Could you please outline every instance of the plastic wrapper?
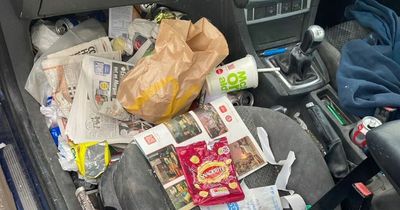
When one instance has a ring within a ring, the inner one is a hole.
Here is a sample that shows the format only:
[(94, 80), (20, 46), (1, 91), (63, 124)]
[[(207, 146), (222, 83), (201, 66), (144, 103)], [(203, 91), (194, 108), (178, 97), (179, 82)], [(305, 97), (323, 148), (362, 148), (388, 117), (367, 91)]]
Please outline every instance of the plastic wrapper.
[(130, 71), (121, 83), (117, 98), (126, 110), (132, 114), (137, 115), (150, 122), (159, 123), (167, 120), (179, 114), (186, 112), (199, 93), (209, 72), (222, 61), (227, 56), (229, 52), (227, 43), (222, 33), (206, 19), (204, 17), (194, 24), (189, 21), (177, 20), (163, 20), (160, 26), (160, 31), (155, 45), (155, 49), (152, 55), (142, 58), (131, 72)]
[(38, 54), (41, 54), (51, 47), (61, 36), (57, 34), (54, 30), (54, 24), (51, 22), (47, 22), (40, 20), (34, 24), (31, 29), (31, 37), (33, 46), (38, 50)]
[(241, 185), (243, 191), (245, 195), (245, 199), (241, 201), (217, 205), (209, 206), (201, 206), (200, 209), (203, 210), (231, 210), (235, 209), (256, 210), (282, 210), (282, 206), (280, 198), (278, 192), (276, 185), (266, 186), (255, 188), (249, 189), (245, 182), (242, 182)]
[(157, 23), (144, 19), (134, 19), (130, 25), (128, 30), (129, 32), (129, 37), (132, 38), (138, 34), (139, 34), (147, 38), (152, 38), (156, 39), (159, 33), (159, 26)]
[(183, 147), (178, 147), (176, 148), (180, 162), (181, 163), (188, 187), (189, 193), (191, 194), (194, 205), (213, 205), (238, 201), (244, 199), (244, 195), (237, 178), (230, 152), (227, 139), (224, 137), (209, 144), (212, 148), (209, 149), (205, 141), (199, 142)]
[(74, 149), (76, 156), (75, 160), (78, 167), (79, 174), (86, 178), (90, 179), (94, 179), (100, 176), (106, 169), (110, 161), (110, 156), (111, 158), (109, 147), (107, 142), (87, 142), (89, 143), (84, 143), (76, 145), (73, 149)]
[(59, 152), (57, 153), (58, 157), (58, 159), (63, 170), (68, 171), (78, 171), (77, 165), (75, 161), (75, 156), (69, 143), (66, 137), (59, 136), (58, 139), (58, 148)]
[(61, 111), (57, 105), (56, 106), (54, 100), (53, 102), (53, 97), (48, 97), (47, 101), (45, 106), (42, 105), (40, 108), (40, 112), (45, 116), (47, 128), (48, 127), (50, 128), (52, 124), (57, 123), (59, 117), (63, 117), (63, 115)]
[(122, 37), (118, 37), (112, 40), (111, 45), (112, 43), (112, 49), (115, 51), (119, 51), (123, 53), (124, 54), (128, 55), (132, 55), (134, 49), (132, 41), (130, 38)]
[(46, 120), (46, 124), (53, 139), (53, 140), (57, 147), (59, 144), (58, 140), (60, 135), (61, 135), (61, 130), (58, 124), (58, 122), (59, 118), (64, 117), (62, 113), (59, 109), (57, 105), (56, 106), (54, 101), (52, 97), (48, 97), (46, 104), (46, 106), (41, 106), (40, 108), (40, 112), (44, 115)]

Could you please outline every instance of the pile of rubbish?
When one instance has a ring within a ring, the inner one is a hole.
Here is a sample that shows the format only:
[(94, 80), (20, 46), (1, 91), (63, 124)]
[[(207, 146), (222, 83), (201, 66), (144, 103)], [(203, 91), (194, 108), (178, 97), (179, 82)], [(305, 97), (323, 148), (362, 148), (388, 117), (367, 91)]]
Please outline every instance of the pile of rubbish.
[[(32, 43), (36, 52), (35, 63), (24, 88), (41, 104), (40, 110), (44, 115), (52, 137), (58, 149), (58, 159), (63, 169), (76, 175), (79, 188), (77, 194), (79, 200), (86, 199), (82, 192), (95, 189), (102, 175), (111, 164), (117, 164), (127, 144), (136, 143), (145, 155), (176, 209), (189, 208), (199, 205), (215, 205), (216, 210), (222, 208), (216, 204), (236, 202), (246, 199), (256, 201), (257, 194), (263, 195), (268, 191), (275, 195), (265, 205), (275, 204), (274, 209), (281, 208), (276, 186), (263, 189), (256, 193), (249, 189), (240, 180), (269, 162), (263, 152), (234, 109), (233, 105), (254, 105), (253, 94), (243, 89), (258, 87), (258, 70), (254, 58), (250, 55), (225, 65), (221, 64), (229, 53), (228, 45), (222, 33), (204, 17), (193, 24), (186, 14), (155, 4), (142, 4), (108, 9), (108, 32), (106, 34), (107, 12), (101, 11), (36, 21), (31, 27)], [(174, 200), (174, 196), (183, 190), (185, 194), (180, 201)]]

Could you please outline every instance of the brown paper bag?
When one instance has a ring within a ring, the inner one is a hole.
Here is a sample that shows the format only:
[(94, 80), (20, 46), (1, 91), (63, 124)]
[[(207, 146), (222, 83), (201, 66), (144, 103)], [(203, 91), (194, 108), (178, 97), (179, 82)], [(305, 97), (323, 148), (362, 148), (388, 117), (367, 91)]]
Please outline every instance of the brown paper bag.
[(207, 74), (228, 56), (229, 51), (227, 43), (222, 33), (206, 19), (202, 18), (193, 25), (190, 21), (178, 20), (163, 20), (160, 26), (160, 31), (156, 43), (153, 55), (145, 57), (139, 61), (136, 67), (126, 75), (119, 88), (117, 98), (126, 110), (132, 114), (137, 115), (150, 122), (156, 123), (160, 123), (178, 114), (186, 112), (193, 101), (199, 93), (204, 83)]

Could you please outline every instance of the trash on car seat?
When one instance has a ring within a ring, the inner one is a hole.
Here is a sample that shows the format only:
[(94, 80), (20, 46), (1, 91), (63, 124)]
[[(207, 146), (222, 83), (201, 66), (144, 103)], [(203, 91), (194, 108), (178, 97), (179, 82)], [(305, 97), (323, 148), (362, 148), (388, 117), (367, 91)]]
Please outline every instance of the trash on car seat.
[[(173, 202), (174, 206), (178, 209), (193, 205), (190, 196), (183, 196), (178, 199), (172, 199), (180, 194), (188, 194), (188, 187), (183, 178), (182, 163), (178, 159), (175, 147), (178, 147), (205, 140), (208, 144), (222, 136), (226, 136), (228, 140), (231, 159), (240, 180), (267, 164), (265, 157), (256, 141), (248, 130), (230, 102), (226, 97), (222, 97), (196, 109), (187, 113), (177, 116), (155, 127), (136, 135), (135, 142), (141, 149), (147, 158), (164, 188)], [(178, 192), (175, 192), (174, 188), (184, 188)], [(203, 168), (210, 171), (213, 167), (211, 165), (209, 169)], [(227, 191), (220, 194), (226, 195)], [(211, 193), (207, 189), (207, 195)], [(206, 196), (205, 189), (203, 195)], [(240, 130), (240, 133), (234, 132)]]

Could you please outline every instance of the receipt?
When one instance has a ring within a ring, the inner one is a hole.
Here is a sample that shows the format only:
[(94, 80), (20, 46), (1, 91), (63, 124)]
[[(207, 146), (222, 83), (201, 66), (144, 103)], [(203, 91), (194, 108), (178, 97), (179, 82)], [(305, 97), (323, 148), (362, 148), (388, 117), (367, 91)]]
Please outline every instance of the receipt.
[(120, 36), (127, 37), (128, 37), (128, 30), (129, 26), (132, 21), (133, 17), (133, 6), (122, 6), (124, 7), (119, 7), (109, 8), (109, 37), (111, 38), (115, 38)]

